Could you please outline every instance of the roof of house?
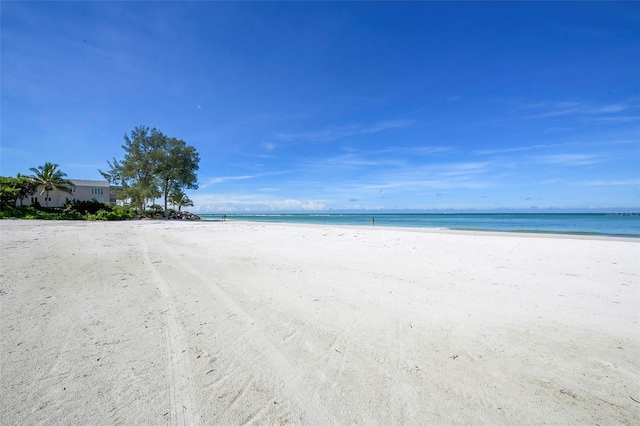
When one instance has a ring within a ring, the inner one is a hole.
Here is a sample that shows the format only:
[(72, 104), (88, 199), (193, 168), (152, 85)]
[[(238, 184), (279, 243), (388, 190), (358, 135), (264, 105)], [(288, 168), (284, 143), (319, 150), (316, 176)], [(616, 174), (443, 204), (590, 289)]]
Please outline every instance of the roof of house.
[(94, 180), (72, 179), (68, 179), (76, 186), (82, 186), (103, 187), (110, 187), (110, 185), (108, 181), (104, 180)]

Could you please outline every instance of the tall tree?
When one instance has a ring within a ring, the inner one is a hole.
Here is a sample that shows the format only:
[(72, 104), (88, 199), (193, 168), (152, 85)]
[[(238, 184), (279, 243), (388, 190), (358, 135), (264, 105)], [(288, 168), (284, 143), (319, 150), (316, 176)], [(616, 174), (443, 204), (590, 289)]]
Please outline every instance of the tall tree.
[(45, 205), (48, 206), (49, 192), (55, 189), (71, 194), (72, 192), (73, 183), (65, 178), (67, 175), (59, 169), (59, 165), (47, 162), (42, 166), (38, 166), (37, 168), (29, 168), (34, 174), (29, 177), (39, 186), (43, 188), (40, 195), (46, 194), (45, 197)]
[(158, 180), (155, 173), (159, 156), (158, 148), (164, 136), (155, 128), (151, 129), (146, 126), (137, 126), (129, 135), (125, 133), (124, 138), (125, 142), (122, 147), (126, 153), (123, 160), (119, 161), (114, 158), (112, 162), (108, 162), (110, 170), (106, 172), (99, 170), (102, 176), (112, 184), (124, 187), (117, 196), (130, 199), (132, 204), (137, 206), (140, 214), (143, 213), (145, 203), (156, 198), (160, 195)]
[(196, 172), (199, 167), (199, 155), (194, 147), (187, 145), (183, 140), (165, 137), (162, 143), (162, 151), (157, 164), (157, 175), (160, 181), (160, 185), (164, 198), (164, 206), (165, 218), (168, 214), (168, 201), (170, 193), (176, 191), (183, 192), (184, 189), (197, 189), (198, 185)]
[(197, 189), (197, 178), (195, 173), (198, 168), (199, 156), (195, 148), (187, 145), (184, 141), (173, 138), (169, 138), (156, 129), (145, 126), (137, 126), (129, 135), (125, 134), (125, 144), (121, 146), (125, 151), (125, 156), (123, 160), (119, 161), (114, 158), (112, 162), (108, 162), (110, 170), (106, 172), (99, 171), (109, 182), (123, 187), (119, 195), (125, 198), (130, 198), (134, 204), (138, 206), (141, 215), (146, 202), (163, 195), (165, 215), (167, 214), (168, 194), (175, 189)]

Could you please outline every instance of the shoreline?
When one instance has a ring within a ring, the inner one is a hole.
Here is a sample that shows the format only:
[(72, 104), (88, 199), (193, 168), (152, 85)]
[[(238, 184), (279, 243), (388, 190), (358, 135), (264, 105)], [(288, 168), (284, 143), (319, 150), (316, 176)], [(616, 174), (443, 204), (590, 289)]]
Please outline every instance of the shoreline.
[[(235, 214), (227, 216), (229, 220), (244, 220), (269, 223), (309, 223), (307, 224), (369, 226), (373, 217), (375, 217), (377, 226), (426, 229), (502, 232), (608, 236), (627, 238), (640, 238), (640, 221), (633, 214), (581, 213), (467, 213), (447, 214), (413, 213), (339, 213), (322, 214), (316, 213), (293, 213), (289, 214), (275, 213), (263, 214)], [(201, 214), (203, 219), (217, 219), (216, 215)]]
[(65, 223), (100, 223), (107, 222), (114, 223), (118, 222), (149, 223), (157, 222), (162, 223), (170, 222), (189, 223), (248, 223), (262, 225), (270, 225), (322, 227), (341, 227), (347, 229), (356, 229), (360, 230), (371, 229), (381, 229), (390, 231), (399, 230), (397, 231), (432, 233), (437, 234), (457, 234), (462, 235), (467, 234), (481, 236), (496, 236), (542, 238), (560, 238), (605, 240), (635, 242), (640, 242), (640, 234), (610, 234), (583, 232), (571, 232), (524, 230), (497, 230), (462, 228), (436, 228), (412, 226), (391, 226), (377, 225), (373, 227), (368, 225), (342, 224), (325, 224), (298, 222), (258, 221), (239, 219), (214, 219), (184, 220), (155, 218), (133, 219), (118, 221), (87, 221), (31, 219), (11, 218), (4, 221), (19, 221)]
[(636, 242), (640, 242), (640, 235), (588, 233), (586, 232), (576, 233), (549, 231), (524, 230), (520, 231), (509, 230), (507, 231), (497, 230), (475, 229), (437, 228), (406, 226), (379, 226), (344, 224), (323, 224), (298, 222), (256, 221), (240, 219), (229, 219), (225, 220), (217, 219), (201, 219), (200, 222), (229, 223), (248, 223), (264, 225), (302, 226), (317, 227), (340, 227), (358, 229), (382, 229), (392, 231), (396, 230), (410, 232), (438, 233), (447, 234), (467, 234), (493, 236), (509, 236), (513, 237), (522, 236), (536, 238), (558, 238), (612, 240), (619, 241)]

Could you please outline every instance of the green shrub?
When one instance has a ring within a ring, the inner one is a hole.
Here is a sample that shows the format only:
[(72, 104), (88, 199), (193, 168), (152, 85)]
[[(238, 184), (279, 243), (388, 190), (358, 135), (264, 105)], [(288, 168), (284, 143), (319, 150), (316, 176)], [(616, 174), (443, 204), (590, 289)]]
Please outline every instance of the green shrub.
[(19, 190), (17, 187), (17, 179), (15, 178), (0, 176), (0, 209), (5, 210), (14, 206), (15, 206), (18, 195)]
[(135, 208), (119, 206), (112, 206), (112, 212), (117, 215), (117, 220), (124, 220), (132, 218), (136, 215), (137, 212)]
[(56, 220), (65, 219), (64, 215), (59, 211), (51, 209), (39, 209), (33, 206), (16, 206), (14, 207), (5, 207), (0, 213), (0, 218), (12, 218), (35, 219)]
[(131, 210), (125, 208), (119, 207), (112, 210), (100, 210), (93, 214), (89, 213), (86, 217), (87, 220), (95, 220), (108, 221), (125, 220), (130, 219), (134, 214)]
[(66, 214), (75, 212), (79, 213), (83, 215), (88, 214), (96, 214), (100, 210), (110, 210), (112, 206), (99, 202), (96, 199), (88, 201), (72, 200), (67, 199), (62, 207), (62, 211)]
[(27, 219), (62, 220), (126, 220), (135, 216), (135, 210), (129, 207), (113, 206), (99, 202), (95, 200), (89, 201), (67, 200), (62, 208), (58, 208), (37, 206), (5, 206), (0, 211), (0, 219), (18, 218)]

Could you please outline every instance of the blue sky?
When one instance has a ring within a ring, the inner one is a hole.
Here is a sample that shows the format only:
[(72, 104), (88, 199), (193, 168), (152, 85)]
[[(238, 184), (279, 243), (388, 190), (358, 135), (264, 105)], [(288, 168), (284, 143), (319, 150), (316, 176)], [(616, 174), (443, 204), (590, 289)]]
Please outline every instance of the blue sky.
[(201, 157), (198, 190), (189, 192), (197, 212), (426, 209), (633, 208), (640, 207), (640, 2), (461, 3), (457, 2), (368, 3), (68, 2), (2, 2), (1, 99), (1, 175), (15, 176), (47, 161), (58, 163), (70, 178), (98, 179), (111, 158), (123, 158), (123, 135), (139, 125), (155, 127), (196, 147)]

